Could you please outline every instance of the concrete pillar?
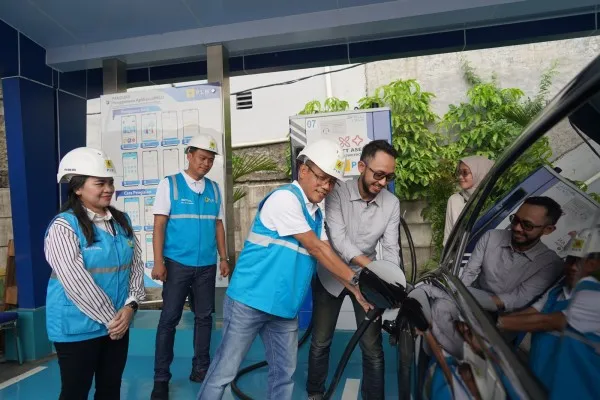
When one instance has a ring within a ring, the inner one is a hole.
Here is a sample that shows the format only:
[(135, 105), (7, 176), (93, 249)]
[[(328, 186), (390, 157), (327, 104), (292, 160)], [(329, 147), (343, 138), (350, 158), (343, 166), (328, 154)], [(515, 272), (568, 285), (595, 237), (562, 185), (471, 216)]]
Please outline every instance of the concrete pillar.
[(233, 194), (232, 161), (231, 126), (230, 95), (229, 66), (228, 53), (226, 48), (221, 45), (212, 45), (207, 48), (207, 60), (208, 68), (207, 79), (209, 83), (220, 83), (222, 90), (222, 101), (225, 163), (226, 175), (224, 180), (225, 184), (224, 192), (226, 197), (225, 212), (227, 227), (226, 237), (228, 256), (233, 264), (235, 257), (234, 225), (233, 216)]
[(107, 59), (103, 61), (103, 94), (109, 94), (126, 92), (127, 86), (126, 64), (122, 61), (118, 59)]
[[(225, 210), (227, 254), (230, 259), (230, 266), (234, 267), (236, 254), (235, 249), (235, 228), (233, 204), (232, 154), (231, 133), (230, 88), (228, 50), (222, 45), (211, 45), (207, 47), (207, 79), (209, 83), (220, 83), (222, 91), (222, 107), (224, 139), (225, 185), (222, 189), (225, 193), (226, 204), (225, 205)], [(217, 318), (221, 318), (223, 314), (222, 309), (223, 297), (225, 292), (225, 288), (216, 288), (215, 311)]]

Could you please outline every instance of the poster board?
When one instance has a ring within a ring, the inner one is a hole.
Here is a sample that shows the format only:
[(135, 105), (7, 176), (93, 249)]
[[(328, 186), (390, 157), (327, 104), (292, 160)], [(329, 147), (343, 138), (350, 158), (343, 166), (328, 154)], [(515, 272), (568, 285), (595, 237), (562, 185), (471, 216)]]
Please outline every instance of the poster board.
[[(340, 145), (346, 157), (346, 163), (344, 171), (345, 180), (359, 175), (358, 164), (362, 150), (366, 144), (373, 140), (382, 139), (391, 143), (391, 114), (388, 108), (371, 109), (295, 116), (289, 118), (290, 137), (292, 149), (300, 149), (310, 143), (322, 138), (330, 139)], [(295, 175), (295, 158), (292, 156), (292, 170)]]
[[(141, 246), (144, 263), (145, 287), (160, 287), (162, 282), (151, 279), (151, 272), (154, 262), (152, 247), (153, 221), (152, 210), (158, 184), (166, 176), (174, 174), (187, 168), (187, 159), (184, 151), (191, 138), (201, 133), (211, 134), (217, 141), (219, 153), (207, 177), (219, 183), (224, 204), (226, 193), (224, 186), (225, 168), (223, 155), (224, 145), (221, 87), (216, 84), (199, 85), (114, 94), (101, 96), (101, 147), (113, 161), (117, 172), (113, 206), (127, 213), (131, 219), (135, 234)], [(228, 286), (228, 279), (220, 277), (217, 272), (216, 287)]]

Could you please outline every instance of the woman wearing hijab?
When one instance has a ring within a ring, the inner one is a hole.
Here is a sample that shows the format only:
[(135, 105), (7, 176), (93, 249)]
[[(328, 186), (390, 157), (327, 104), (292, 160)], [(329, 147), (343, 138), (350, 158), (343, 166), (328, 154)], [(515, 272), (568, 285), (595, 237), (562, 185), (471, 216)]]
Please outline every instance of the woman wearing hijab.
[(446, 214), (443, 243), (444, 247), (451, 232), (466, 203), (472, 194), (492, 167), (494, 162), (483, 156), (476, 155), (463, 158), (459, 160), (459, 164), (457, 169), (458, 183), (461, 188), (461, 191), (452, 195), (448, 200)]

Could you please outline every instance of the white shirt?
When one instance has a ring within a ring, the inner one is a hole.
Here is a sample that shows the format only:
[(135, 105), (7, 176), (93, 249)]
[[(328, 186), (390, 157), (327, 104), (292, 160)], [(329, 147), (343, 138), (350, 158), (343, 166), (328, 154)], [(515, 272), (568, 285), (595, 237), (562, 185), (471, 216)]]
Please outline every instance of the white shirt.
[[(566, 311), (566, 317), (569, 325), (582, 334), (589, 333), (600, 335), (600, 291), (583, 290), (576, 293), (571, 300)], [(578, 285), (585, 281), (598, 282), (594, 277), (586, 277), (579, 281)]]
[[(164, 178), (160, 182), (158, 186), (153, 207), (153, 214), (166, 215), (170, 215), (171, 206), (170, 197), (170, 184), (168, 178)], [(206, 182), (204, 177), (196, 181), (184, 171), (181, 172), (189, 188), (196, 194), (202, 194), (205, 188)], [(219, 214), (217, 219), (222, 220), (224, 215), (223, 200), (219, 186), (216, 182), (214, 182), (219, 192), (219, 197), (221, 200)]]
[[(279, 190), (274, 193), (266, 200), (260, 213), (260, 220), (266, 228), (276, 231), (281, 236), (289, 236), (310, 231), (311, 229), (305, 218), (301, 205), (296, 196), (291, 192), (287, 190)], [(315, 219), (315, 214), (319, 207), (317, 204), (311, 203), (296, 180), (292, 184), (299, 188), (302, 193), (303, 199), (311, 217)], [(324, 224), (325, 217), (322, 222), (320, 240), (328, 240), (327, 235), (325, 231)]]

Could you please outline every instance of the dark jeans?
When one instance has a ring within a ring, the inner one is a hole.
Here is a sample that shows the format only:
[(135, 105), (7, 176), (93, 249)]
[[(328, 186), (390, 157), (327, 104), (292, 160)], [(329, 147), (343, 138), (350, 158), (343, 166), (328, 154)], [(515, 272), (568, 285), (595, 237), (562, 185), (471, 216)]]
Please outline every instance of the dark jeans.
[[(329, 359), (330, 349), (337, 321), (345, 295), (350, 295), (354, 307), (357, 326), (361, 324), (366, 316), (362, 307), (346, 289), (337, 297), (332, 296), (323, 286), (317, 276), (312, 283), (313, 306), (312, 317), (313, 326), (308, 368), (307, 391), (309, 395), (324, 393), (329, 366)], [(361, 387), (361, 392), (363, 400), (384, 399), (384, 357), (382, 343), (381, 318), (371, 324), (362, 337), (359, 344), (362, 352), (363, 370), (363, 377)]]
[(204, 267), (195, 267), (185, 266), (169, 259), (165, 259), (165, 266), (167, 270), (167, 278), (163, 285), (162, 297), (164, 302), (157, 330), (155, 357), (155, 381), (169, 381), (171, 377), (170, 368), (174, 355), (173, 351), (176, 328), (181, 318), (186, 298), (191, 290), (193, 294), (194, 330), (194, 354), (192, 362), (192, 368), (197, 371), (209, 369), (210, 357), (209, 353), (212, 327), (212, 315), (214, 310), (215, 294), (216, 265)]
[(129, 330), (121, 340), (111, 340), (108, 336), (77, 342), (55, 342), (54, 345), (56, 349), (61, 378), (61, 391), (59, 400), (87, 400), (92, 383), (95, 376), (95, 391), (94, 400), (120, 400), (120, 393), (121, 381), (127, 358), (129, 341)]

